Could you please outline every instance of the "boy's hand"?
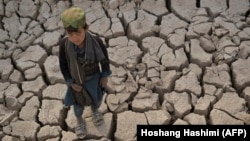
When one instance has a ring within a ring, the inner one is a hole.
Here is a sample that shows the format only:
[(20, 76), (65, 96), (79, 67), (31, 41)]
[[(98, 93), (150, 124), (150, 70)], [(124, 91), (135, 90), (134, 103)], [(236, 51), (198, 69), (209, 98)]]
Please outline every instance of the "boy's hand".
[(72, 83), (71, 86), (74, 91), (79, 92), (82, 90), (82, 86), (74, 83)]
[(100, 85), (102, 88), (106, 88), (108, 80), (107, 77), (102, 77), (100, 81)]

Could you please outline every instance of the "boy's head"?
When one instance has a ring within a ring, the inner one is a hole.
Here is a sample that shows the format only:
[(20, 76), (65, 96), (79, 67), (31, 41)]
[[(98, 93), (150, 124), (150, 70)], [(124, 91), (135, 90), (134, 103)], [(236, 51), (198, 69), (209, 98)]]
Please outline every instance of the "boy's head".
[(63, 26), (65, 29), (69, 40), (73, 43), (79, 47), (82, 47), (85, 37), (85, 32), (87, 31), (88, 27), (88, 26), (86, 23), (85, 13), (84, 13), (83, 9), (76, 7), (72, 7), (67, 9), (61, 14), (61, 18), (63, 25)]
[(61, 19), (63, 24), (63, 28), (64, 27), (66, 31), (71, 32), (77, 31), (77, 30), (82, 28), (86, 29), (87, 27), (85, 14), (84, 10), (78, 7), (71, 7), (67, 9), (61, 14)]

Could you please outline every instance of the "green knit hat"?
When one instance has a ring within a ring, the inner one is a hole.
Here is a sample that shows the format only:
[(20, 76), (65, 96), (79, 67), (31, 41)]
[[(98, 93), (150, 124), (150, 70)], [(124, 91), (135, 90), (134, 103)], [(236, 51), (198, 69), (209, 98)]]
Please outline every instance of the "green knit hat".
[(77, 29), (80, 28), (84, 27), (86, 23), (85, 14), (83, 10), (83, 9), (76, 7), (72, 7), (67, 9), (62, 13), (61, 18), (64, 28), (66, 28), (70, 26), (72, 26), (72, 27)]

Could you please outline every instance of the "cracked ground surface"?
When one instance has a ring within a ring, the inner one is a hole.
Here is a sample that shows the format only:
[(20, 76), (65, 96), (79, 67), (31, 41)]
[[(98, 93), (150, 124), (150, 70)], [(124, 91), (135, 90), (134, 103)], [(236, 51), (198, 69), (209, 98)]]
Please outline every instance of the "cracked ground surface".
[(64, 141), (77, 140), (73, 130), (76, 124), (72, 107), (66, 109), (63, 105), (63, 100), (67, 88), (59, 68), (58, 55), (59, 40), (66, 35), (60, 20), (60, 15), (63, 10), (71, 6), (79, 6), (85, 10), (90, 32), (101, 37), (106, 46), (110, 57), (112, 74), (108, 82), (109, 89), (105, 95), (100, 109), (104, 115), (104, 124), (96, 128), (91, 121), (91, 113), (88, 106), (84, 112), (88, 134), (85, 140), (110, 140), (119, 141), (136, 140), (136, 124), (143, 124), (178, 125), (176, 124), (193, 125), (197, 124), (208, 125), (225, 124), (250, 125), (250, 61), (249, 57), (250, 51), (250, 31), (249, 0), (243, 0), (128, 0), (70, 0), (0, 0), (0, 104), (0, 140), (5, 141), (13, 140), (42, 141)]

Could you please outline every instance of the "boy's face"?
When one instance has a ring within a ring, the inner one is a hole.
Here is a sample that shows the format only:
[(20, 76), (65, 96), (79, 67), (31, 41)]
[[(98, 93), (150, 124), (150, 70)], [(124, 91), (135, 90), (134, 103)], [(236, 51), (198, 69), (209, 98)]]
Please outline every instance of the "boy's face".
[(68, 36), (69, 41), (70, 41), (76, 45), (77, 47), (81, 48), (83, 44), (85, 37), (85, 32), (86, 32), (84, 28), (80, 28), (75, 32), (67, 32), (66, 30), (66, 32)]

